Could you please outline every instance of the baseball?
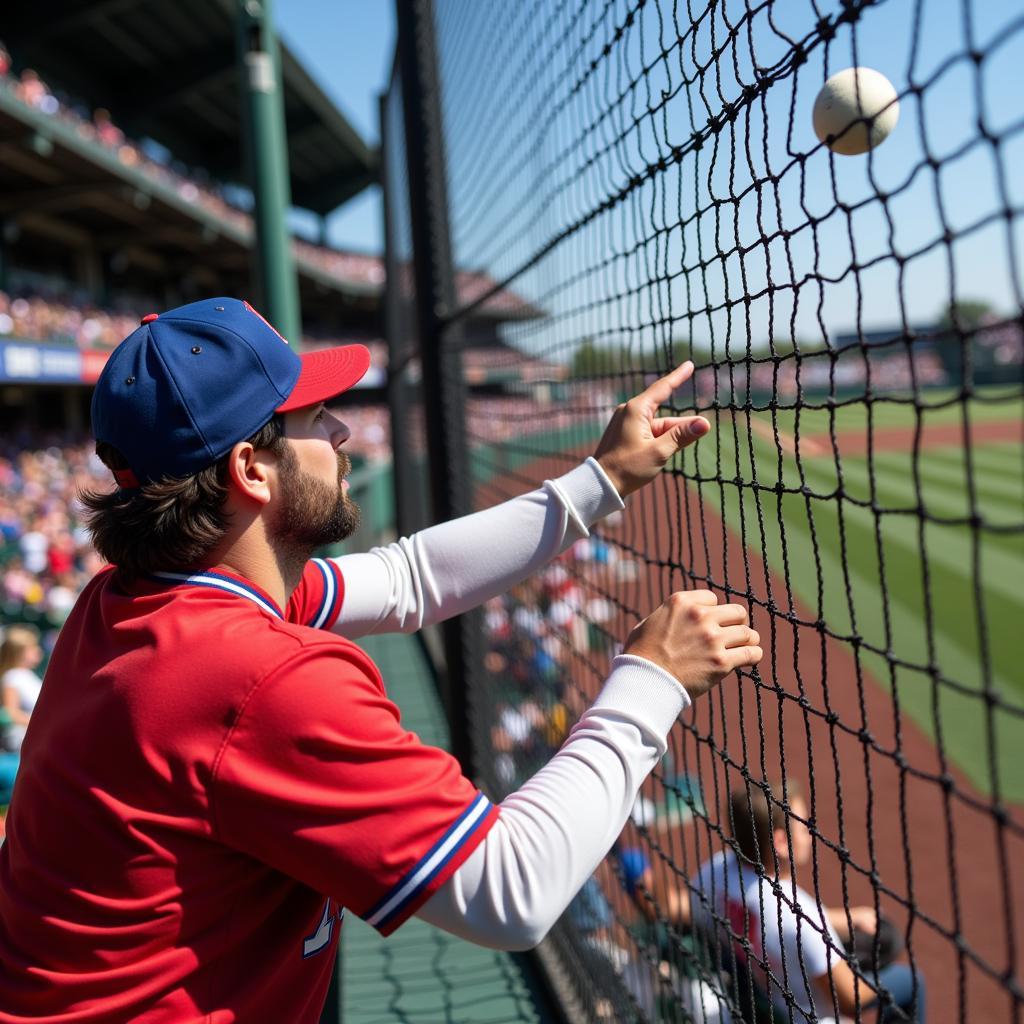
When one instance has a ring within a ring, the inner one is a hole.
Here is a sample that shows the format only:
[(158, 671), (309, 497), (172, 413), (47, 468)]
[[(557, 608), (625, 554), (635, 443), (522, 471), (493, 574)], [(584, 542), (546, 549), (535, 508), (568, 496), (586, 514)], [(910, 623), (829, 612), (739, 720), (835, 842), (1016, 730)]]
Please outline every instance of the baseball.
[(886, 139), (896, 125), (899, 115), (899, 105), (894, 87), (884, 75), (870, 68), (852, 67), (839, 72), (828, 79), (816, 98), (812, 116), (814, 130), (819, 140), (825, 143), (833, 152), (843, 155), (855, 155), (863, 153), (877, 146)]

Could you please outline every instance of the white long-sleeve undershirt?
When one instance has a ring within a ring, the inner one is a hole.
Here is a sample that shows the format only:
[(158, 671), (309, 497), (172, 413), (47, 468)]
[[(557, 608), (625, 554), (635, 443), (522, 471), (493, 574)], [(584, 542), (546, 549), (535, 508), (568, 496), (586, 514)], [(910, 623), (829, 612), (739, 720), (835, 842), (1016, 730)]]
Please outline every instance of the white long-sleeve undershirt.
[(391, 632), (409, 633), (467, 611), (504, 592), (538, 570), (578, 540), (589, 536), (589, 526), (625, 505), (597, 461), (591, 457), (571, 471), (533, 491), (484, 510), (424, 530), (368, 552), (342, 556), (336, 560), (346, 584), (344, 602), (333, 631), (354, 640), (367, 635)]
[[(642, 782), (665, 752), (667, 732), (690, 701), (684, 689), (670, 674), (648, 660), (621, 654), (594, 704), (582, 716), (561, 748), (541, 770), (500, 804), (500, 816), (480, 845), (418, 912), (418, 916), (454, 934), (491, 948), (522, 949), (533, 946), (542, 938), (609, 849), (625, 824)], [(489, 509), (423, 531), (387, 546), (337, 559), (346, 584), (345, 600), (334, 631), (352, 639), (374, 633), (411, 632), (468, 610), (501, 593), (539, 569), (579, 539), (589, 535), (589, 526), (623, 505), (617, 492), (594, 458), (536, 490)]]
[(642, 783), (666, 751), (666, 736), (680, 713), (691, 703), (682, 686), (664, 670), (642, 658), (620, 655), (594, 704), (581, 717), (558, 752), (531, 779), (500, 803), (500, 816), (486, 837), (454, 874), (418, 912), (418, 916), (443, 929), (478, 944), (501, 949), (526, 949), (538, 944), (611, 847), (626, 822)]

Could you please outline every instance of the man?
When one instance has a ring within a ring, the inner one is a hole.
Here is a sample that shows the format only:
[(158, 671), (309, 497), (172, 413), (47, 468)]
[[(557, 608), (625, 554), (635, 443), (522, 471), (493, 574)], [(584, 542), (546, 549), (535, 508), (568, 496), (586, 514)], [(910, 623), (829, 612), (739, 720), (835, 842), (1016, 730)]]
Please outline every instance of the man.
[(593, 459), (530, 494), (362, 555), (310, 561), (314, 548), (350, 534), (358, 513), (345, 492), (347, 428), (322, 403), (360, 380), (370, 361), (365, 347), (350, 346), (300, 357), (246, 302), (217, 298), (152, 315), (114, 351), (97, 385), (92, 408), (97, 450), (120, 486), (112, 494), (86, 496), (96, 548), (113, 564), (85, 589), (59, 637), (29, 732), (0, 860), (0, 1021), (317, 1021), (346, 908), (389, 934), (413, 913), (462, 937), (495, 947), (526, 948), (539, 941), (612, 844), (680, 711), (730, 671), (757, 663), (762, 652), (742, 606), (720, 605), (709, 591), (675, 595), (634, 630), (599, 696), (551, 762), (496, 808), (461, 775), (454, 759), (403, 730), (374, 663), (348, 638), (375, 632), (417, 629), (480, 604), (543, 565), (654, 476), (674, 453), (709, 429), (701, 417), (655, 418), (658, 408), (693, 370), (686, 364), (616, 411)]
[[(888, 1021), (925, 1021), (925, 993), (922, 979), (906, 965), (889, 962), (875, 974), (872, 966), (864, 965), (870, 984), (847, 963), (846, 947), (852, 947), (855, 933), (874, 933), (878, 923), (874, 908), (861, 906), (828, 908), (798, 884), (797, 873), (811, 861), (813, 841), (808, 824), (808, 808), (797, 782), (790, 780), (784, 790), (780, 783), (766, 789), (749, 782), (730, 793), (729, 821), (740, 855), (726, 848), (702, 864), (688, 901), (693, 923), (712, 940), (712, 948), (728, 971), (738, 968), (747, 973), (755, 989), (767, 996), (781, 1017), (808, 1020), (854, 1019)], [(734, 989), (744, 1000), (751, 987), (743, 981)]]

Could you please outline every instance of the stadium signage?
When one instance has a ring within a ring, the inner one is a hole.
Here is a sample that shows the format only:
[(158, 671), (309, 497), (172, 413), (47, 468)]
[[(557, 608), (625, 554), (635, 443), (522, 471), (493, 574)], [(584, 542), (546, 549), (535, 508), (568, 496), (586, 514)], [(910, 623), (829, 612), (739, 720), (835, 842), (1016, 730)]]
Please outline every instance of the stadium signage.
[(78, 349), (34, 343), (0, 342), (0, 380), (7, 381), (70, 383), (80, 383), (84, 381), (82, 353)]
[(100, 374), (110, 355), (108, 351), (92, 350), (85, 349), (80, 352), (82, 362), (81, 367), (80, 378), (83, 383), (92, 384), (98, 380)]

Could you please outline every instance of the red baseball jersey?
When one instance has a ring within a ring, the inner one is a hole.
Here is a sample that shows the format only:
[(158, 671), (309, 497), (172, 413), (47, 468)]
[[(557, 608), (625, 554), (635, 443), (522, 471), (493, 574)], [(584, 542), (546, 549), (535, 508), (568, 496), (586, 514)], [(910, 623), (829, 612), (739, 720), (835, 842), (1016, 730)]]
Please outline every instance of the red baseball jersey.
[(463, 776), (453, 758), (404, 730), (372, 660), (354, 644), (325, 630), (337, 617), (345, 588), (335, 563), (313, 559), (285, 610), (245, 578), (220, 570), (191, 575), (158, 574), (127, 587), (114, 569), (100, 573), (82, 594), (61, 633), (30, 725), (0, 856), (0, 1022), (314, 1022), (321, 1012), (346, 907), (388, 934), (410, 916), (477, 846), (498, 812)]

